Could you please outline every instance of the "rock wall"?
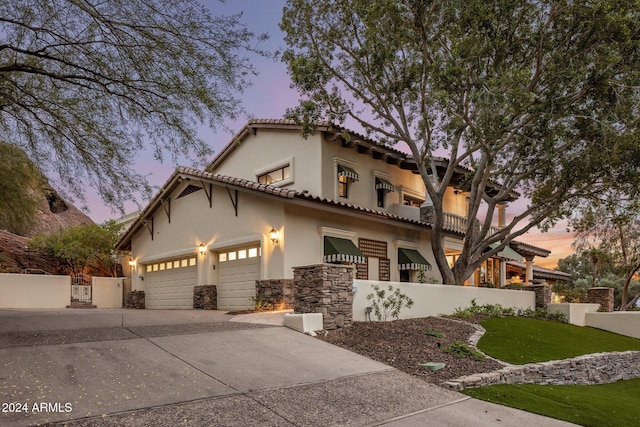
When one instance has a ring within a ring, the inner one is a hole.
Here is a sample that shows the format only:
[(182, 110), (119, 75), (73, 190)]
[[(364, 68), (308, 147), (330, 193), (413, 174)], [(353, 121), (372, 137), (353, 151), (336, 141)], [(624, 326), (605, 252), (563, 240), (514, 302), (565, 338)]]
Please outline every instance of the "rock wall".
[(294, 268), (294, 284), (295, 288), (294, 309), (295, 313), (323, 313), (323, 329), (327, 330), (351, 326), (353, 322), (353, 287), (354, 267), (350, 265), (321, 264)]
[(145, 291), (131, 291), (126, 294), (125, 308), (136, 309), (145, 309)]
[(531, 285), (524, 285), (522, 289), (536, 292), (535, 293), (535, 308), (546, 308), (551, 302), (551, 287), (546, 284), (533, 284)]
[(294, 287), (292, 279), (269, 279), (267, 280), (260, 280), (256, 281), (256, 299), (260, 300), (260, 298), (271, 306), (272, 309), (277, 310), (291, 309), (294, 308)]
[(193, 309), (213, 310), (217, 310), (217, 287), (214, 285), (205, 285), (203, 286), (194, 286), (193, 295)]
[(602, 384), (640, 377), (640, 351), (628, 351), (619, 352), (591, 354), (568, 359), (521, 365), (511, 365), (497, 371), (472, 375), (445, 382), (442, 386), (455, 391), (459, 391), (469, 388), (499, 384), (581, 385)]
[(587, 303), (597, 303), (601, 305), (599, 311), (604, 312), (614, 312), (614, 289), (606, 287), (592, 287), (587, 290)]

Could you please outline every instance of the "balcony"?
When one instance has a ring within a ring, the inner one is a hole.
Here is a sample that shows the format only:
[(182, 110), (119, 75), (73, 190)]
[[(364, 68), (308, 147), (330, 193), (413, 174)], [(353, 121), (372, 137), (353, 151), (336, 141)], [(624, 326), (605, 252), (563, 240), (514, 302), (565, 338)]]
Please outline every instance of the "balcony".
[[(456, 233), (465, 234), (467, 227), (467, 218), (453, 213), (445, 212), (444, 217), (443, 230)], [(420, 208), (406, 205), (396, 204), (392, 204), (389, 209), (390, 213), (405, 218), (418, 221), (420, 219)], [(500, 230), (497, 226), (492, 226), (489, 233), (492, 234), (496, 233)]]
[[(467, 231), (467, 218), (462, 216), (446, 212), (445, 211), (444, 216), (443, 230), (450, 231), (463, 234)], [(496, 226), (491, 226), (489, 231), (489, 235), (495, 234), (500, 231), (500, 228)], [(479, 222), (476, 226), (480, 227)]]

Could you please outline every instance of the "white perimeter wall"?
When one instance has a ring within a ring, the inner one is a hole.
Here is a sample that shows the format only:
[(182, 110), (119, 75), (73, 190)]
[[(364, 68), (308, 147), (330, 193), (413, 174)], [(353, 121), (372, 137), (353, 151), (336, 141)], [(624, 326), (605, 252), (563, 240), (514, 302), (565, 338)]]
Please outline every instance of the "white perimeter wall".
[(585, 325), (627, 336), (640, 339), (640, 312), (597, 312), (593, 313), (585, 313)]
[(92, 304), (97, 306), (97, 308), (121, 308), (123, 305), (123, 294), (124, 278), (116, 278), (94, 277), (92, 279)]
[(580, 326), (585, 326), (586, 323), (585, 318), (586, 313), (593, 312), (597, 312), (601, 304), (585, 303), (556, 303), (554, 304), (548, 304), (548, 308), (549, 312), (561, 312), (567, 317), (568, 323)]
[(357, 287), (357, 291), (354, 296), (353, 309), (353, 321), (365, 321), (365, 308), (371, 305), (370, 301), (366, 299), (367, 295), (374, 292), (371, 285), (377, 285), (386, 290), (390, 284), (395, 288), (400, 288), (401, 292), (414, 301), (413, 307), (409, 309), (403, 308), (400, 313), (400, 318), (411, 318), (452, 314), (456, 308), (464, 308), (471, 305), (471, 301), (475, 298), (477, 305), (490, 304), (499, 304), (505, 307), (510, 307), (526, 309), (533, 309), (535, 305), (535, 295), (533, 291), (499, 289), (430, 284), (355, 280), (354, 283)]
[(27, 274), (0, 274), (0, 308), (66, 308), (70, 303), (70, 295), (71, 291), (70, 280), (70, 276), (37, 275)]

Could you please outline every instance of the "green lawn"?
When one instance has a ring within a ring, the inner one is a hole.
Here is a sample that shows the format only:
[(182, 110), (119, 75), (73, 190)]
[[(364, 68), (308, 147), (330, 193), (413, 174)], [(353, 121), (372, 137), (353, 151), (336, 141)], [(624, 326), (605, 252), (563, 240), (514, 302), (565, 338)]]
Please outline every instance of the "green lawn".
[(635, 427), (640, 425), (640, 379), (635, 379), (600, 385), (580, 386), (574, 385), (562, 386), (522, 384), (518, 385), (499, 385), (465, 390), (463, 393), (476, 398), (508, 406), (586, 426), (601, 427), (605, 426), (624, 427)]
[[(600, 385), (569, 385), (565, 386), (524, 384), (512, 385), (499, 385), (465, 390), (463, 393), (476, 398), (587, 426), (614, 426), (619, 427), (640, 425), (640, 379), (635, 379)], [(480, 323), (487, 331), (478, 344), (478, 348), (497, 359), (516, 364), (521, 364), (562, 359), (585, 354), (616, 351), (640, 350), (640, 340), (596, 329), (549, 321), (518, 317), (487, 318)]]
[(640, 340), (588, 327), (582, 327), (558, 322), (518, 317), (509, 317), (499, 318), (495, 317), (483, 320), (481, 324), (487, 331), (478, 343), (478, 348), (488, 355), (513, 364), (522, 364), (562, 359), (593, 353), (634, 350), (640, 351)]

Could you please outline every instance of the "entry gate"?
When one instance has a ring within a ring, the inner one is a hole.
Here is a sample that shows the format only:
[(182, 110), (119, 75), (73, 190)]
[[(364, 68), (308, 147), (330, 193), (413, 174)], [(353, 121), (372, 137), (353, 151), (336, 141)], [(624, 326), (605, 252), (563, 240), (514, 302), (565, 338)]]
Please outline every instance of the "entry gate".
[(71, 276), (71, 303), (86, 303), (90, 304), (92, 301), (92, 287), (90, 279), (81, 273)]

